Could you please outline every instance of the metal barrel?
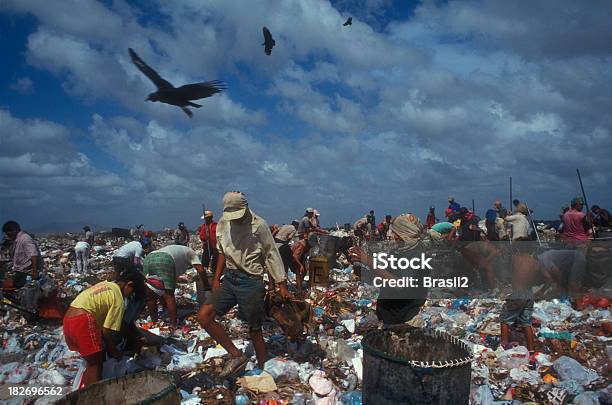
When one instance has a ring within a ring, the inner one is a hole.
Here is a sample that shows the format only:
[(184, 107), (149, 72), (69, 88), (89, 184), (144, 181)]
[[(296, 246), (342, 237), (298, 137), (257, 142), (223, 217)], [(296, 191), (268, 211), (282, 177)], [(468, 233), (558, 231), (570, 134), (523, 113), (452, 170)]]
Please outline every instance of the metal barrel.
[(469, 403), (472, 354), (467, 345), (458, 339), (445, 333), (428, 329), (421, 329), (403, 325), (399, 327), (372, 331), (363, 338), (362, 345), (364, 350), (363, 381), (362, 388), (364, 404), (382, 405), (387, 404), (449, 404), (460, 405)]
[(171, 374), (152, 371), (146, 371), (141, 373), (131, 374), (118, 378), (113, 378), (100, 381), (83, 389), (78, 390), (66, 395), (54, 403), (55, 405), (104, 404), (116, 404), (171, 405), (180, 404), (181, 400), (178, 387)]

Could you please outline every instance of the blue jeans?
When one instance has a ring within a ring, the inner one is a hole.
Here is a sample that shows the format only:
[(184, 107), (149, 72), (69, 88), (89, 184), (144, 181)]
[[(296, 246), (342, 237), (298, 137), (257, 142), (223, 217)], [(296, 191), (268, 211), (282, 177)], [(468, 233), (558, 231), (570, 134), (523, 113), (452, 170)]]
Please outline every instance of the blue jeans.
[(224, 277), (219, 289), (218, 289), (210, 295), (205, 304), (212, 304), (217, 316), (222, 316), (235, 306), (238, 305), (238, 314), (239, 318), (247, 322), (251, 330), (260, 330), (265, 316), (265, 286), (262, 277), (252, 275), (240, 270), (226, 268), (224, 272)]

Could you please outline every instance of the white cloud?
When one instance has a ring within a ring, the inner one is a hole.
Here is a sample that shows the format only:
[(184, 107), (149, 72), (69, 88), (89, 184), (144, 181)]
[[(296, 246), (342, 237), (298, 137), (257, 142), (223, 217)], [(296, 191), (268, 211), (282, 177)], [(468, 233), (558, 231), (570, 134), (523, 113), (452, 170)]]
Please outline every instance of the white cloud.
[(18, 79), (14, 82), (9, 85), (10, 89), (24, 95), (30, 95), (34, 93), (34, 85), (32, 80), (28, 77), (23, 77)]
[[(197, 222), (203, 201), (218, 210), (222, 193), (230, 189), (246, 190), (253, 207), (275, 222), (297, 217), (305, 206), (319, 207), (325, 220), (351, 221), (371, 207), (393, 213), (441, 205), (450, 191), (464, 204), (474, 198), (479, 208), (506, 194), (508, 176), (512, 175), (520, 197), (535, 202), (529, 205), (548, 216), (556, 215), (556, 206), (576, 193), (574, 168), (581, 167), (585, 181), (593, 190), (593, 202), (610, 199), (610, 168), (612, 84), (610, 30), (604, 3), (536, 2), (527, 7), (510, 2), (422, 2), (411, 18), (384, 25), (386, 1), (366, 0), (351, 5), (320, 0), (261, 1), (246, 8), (242, 2), (212, 1), (157, 2), (155, 19), (148, 20), (145, 9), (127, 3), (67, 2), (56, 8), (29, 1), (4, 3), (7, 10), (32, 13), (40, 23), (27, 42), (27, 60), (37, 68), (53, 72), (73, 98), (95, 102), (101, 98), (124, 108), (115, 115), (95, 113), (86, 134), (106, 158), (116, 162), (125, 178), (95, 169), (100, 161), (78, 152), (66, 127), (43, 120), (20, 120), (0, 112), (0, 128), (8, 128), (0, 163), (20, 178), (38, 170), (53, 176), (66, 193), (85, 184), (102, 189), (107, 200), (125, 207), (123, 215), (142, 215), (161, 223), (192, 214)], [(204, 100), (191, 121), (176, 107), (142, 101), (155, 86), (130, 63), (126, 50), (130, 46), (173, 84), (221, 78), (231, 83), (227, 92)], [(262, 25), (269, 26), (278, 43), (269, 58), (260, 46)], [(81, 22), (64, 18), (67, 6), (85, 13)], [(42, 182), (26, 184), (43, 189), (48, 201), (56, 201), (59, 192), (45, 188)], [(85, 206), (96, 202), (82, 190), (74, 200)], [(354, 25), (347, 30), (341, 26), (348, 13), (354, 13)], [(24, 186), (15, 198), (32, 198)], [(32, 143), (17, 141), (27, 135)]]

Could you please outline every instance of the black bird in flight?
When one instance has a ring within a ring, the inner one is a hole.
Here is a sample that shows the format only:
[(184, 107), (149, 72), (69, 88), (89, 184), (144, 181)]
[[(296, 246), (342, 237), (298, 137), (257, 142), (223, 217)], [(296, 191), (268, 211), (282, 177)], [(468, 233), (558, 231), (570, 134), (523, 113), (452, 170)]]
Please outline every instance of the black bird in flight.
[(267, 55), (271, 55), (272, 48), (275, 46), (275, 41), (272, 36), (268, 28), (264, 26), (263, 28), (264, 42), (262, 45), (265, 46), (265, 52)]
[(179, 87), (174, 87), (171, 83), (164, 79), (153, 69), (144, 62), (132, 48), (128, 48), (131, 59), (135, 66), (151, 80), (157, 87), (157, 91), (149, 94), (146, 101), (160, 102), (178, 106), (192, 119), (193, 113), (187, 106), (199, 108), (203, 106), (190, 101), (209, 97), (226, 89), (225, 85), (219, 81), (202, 82), (184, 85)]
[(348, 18), (344, 24), (343, 25), (343, 26), (347, 26), (352, 25), (352, 17), (348, 17)]

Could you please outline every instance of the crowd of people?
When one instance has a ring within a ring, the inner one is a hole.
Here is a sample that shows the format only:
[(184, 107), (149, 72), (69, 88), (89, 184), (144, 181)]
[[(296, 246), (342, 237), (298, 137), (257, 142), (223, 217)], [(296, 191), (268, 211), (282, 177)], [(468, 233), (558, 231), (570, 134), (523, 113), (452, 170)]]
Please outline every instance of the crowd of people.
[[(196, 268), (202, 290), (210, 293), (199, 295), (201, 303), (197, 316), (200, 326), (227, 351), (230, 357), (222, 373), (223, 377), (235, 376), (244, 369), (249, 359), (234, 344), (218, 320), (237, 306), (239, 315), (248, 325), (257, 360), (261, 369), (266, 360), (266, 350), (261, 329), (265, 315), (266, 273), (268, 292), (275, 291), (283, 299), (294, 299), (287, 281), (289, 269), (296, 275), (295, 295), (302, 298), (309, 253), (316, 244), (318, 236), (330, 233), (321, 227), (319, 211), (306, 207), (303, 217), (288, 224), (269, 226), (265, 220), (251, 209), (244, 193), (234, 191), (224, 194), (222, 216), (217, 223), (211, 210), (201, 215), (202, 223), (197, 231), (201, 244), (201, 256), (190, 245), (190, 232), (182, 221), (173, 235), (174, 244), (154, 249), (151, 233), (145, 232), (115, 251), (112, 258), (113, 277), (82, 291), (70, 305), (63, 320), (65, 338), (70, 349), (79, 352), (88, 364), (81, 386), (86, 386), (100, 380), (105, 353), (112, 357), (122, 356), (115, 346), (115, 335), (120, 333), (146, 309), (153, 322), (158, 319), (158, 301), (166, 307), (171, 331), (179, 327), (175, 291), (178, 279), (189, 269)], [(356, 241), (401, 241), (412, 249), (425, 239), (453, 247), (475, 268), (481, 271), (489, 288), (496, 288), (495, 271), (490, 265), (499, 253), (494, 244), (477, 242), (508, 241), (512, 243), (533, 240), (537, 230), (530, 211), (525, 203), (515, 200), (510, 211), (497, 200), (482, 219), (449, 196), (443, 220), (436, 218), (435, 208), (430, 206), (424, 225), (415, 214), (388, 215), (378, 224), (373, 209), (354, 223), (351, 236)], [(583, 256), (579, 250), (550, 250), (539, 255), (519, 254), (514, 258), (512, 278), (516, 285), (532, 285), (538, 277), (554, 281), (575, 276)], [(38, 280), (43, 272), (43, 261), (35, 240), (13, 220), (2, 225), (12, 262), (11, 276), (3, 281), (3, 288), (20, 288), (32, 280)], [(579, 246), (593, 237), (593, 228), (612, 226), (609, 211), (595, 205), (585, 213), (583, 199), (577, 196), (562, 213), (560, 231), (565, 242)], [(530, 326), (533, 296), (507, 298), (500, 320), (502, 344), (508, 344), (510, 326), (515, 324), (524, 329), (528, 349), (533, 350), (533, 332)], [(381, 291), (376, 310), (380, 320), (387, 326), (406, 322), (418, 313), (427, 296), (405, 299), (388, 297)], [(96, 237), (87, 225), (73, 247), (77, 273), (87, 273), (89, 256)], [(353, 264), (356, 275), (368, 271), (388, 277), (395, 276), (374, 271), (368, 252), (356, 243), (348, 252), (348, 260)]]

